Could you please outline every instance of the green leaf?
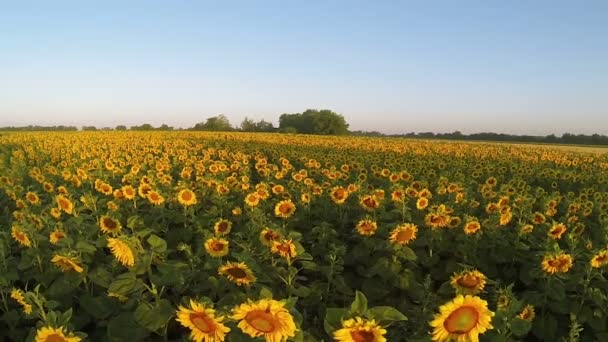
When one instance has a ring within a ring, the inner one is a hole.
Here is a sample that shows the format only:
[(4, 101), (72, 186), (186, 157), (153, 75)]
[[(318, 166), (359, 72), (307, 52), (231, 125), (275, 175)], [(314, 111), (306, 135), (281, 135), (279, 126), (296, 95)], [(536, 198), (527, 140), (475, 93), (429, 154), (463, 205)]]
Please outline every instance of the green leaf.
[(113, 310), (113, 303), (107, 296), (103, 296), (93, 297), (87, 294), (86, 294), (81, 297), (79, 302), (82, 309), (90, 315), (96, 319), (100, 320), (105, 319), (111, 315)]
[(363, 293), (359, 291), (355, 291), (355, 299), (351, 305), (350, 313), (353, 314), (359, 314), (364, 315), (367, 310), (367, 299)]
[(108, 287), (108, 292), (119, 294), (125, 296), (138, 290), (143, 288), (141, 280), (137, 279), (134, 274), (130, 273), (120, 274)]
[(125, 312), (116, 316), (109, 321), (107, 329), (107, 337), (110, 342), (139, 341), (143, 341), (149, 334), (145, 329), (138, 325), (134, 318), (132, 313)]
[(528, 334), (532, 326), (531, 322), (526, 320), (523, 320), (517, 317), (511, 323), (511, 330), (513, 334), (520, 337), (524, 336)]
[(273, 294), (271, 290), (270, 289), (266, 287), (262, 287), (261, 291), (260, 292), (260, 298), (265, 299), (271, 299), (273, 298)]
[(407, 320), (407, 317), (395, 308), (388, 306), (375, 306), (377, 307), (370, 308), (367, 312), (367, 316), (374, 319), (378, 321), (385, 321), (389, 322), (396, 321), (403, 321)]
[(160, 254), (164, 253), (167, 249), (167, 245), (166, 241), (158, 236), (153, 234), (147, 240), (148, 243), (151, 247), (153, 252), (159, 254)]
[(98, 267), (96, 268), (90, 272), (88, 274), (89, 279), (95, 284), (101, 287), (106, 288), (110, 285), (112, 278), (112, 274), (104, 268), (102, 267)]
[(562, 282), (557, 279), (549, 279), (549, 281), (547, 285), (547, 295), (551, 298), (555, 300), (560, 301), (565, 300), (566, 296), (565, 288)]
[(88, 254), (93, 254), (96, 252), (97, 248), (93, 245), (85, 241), (78, 241), (75, 246), (77, 250), (83, 253)]
[(151, 331), (156, 331), (165, 326), (173, 316), (175, 311), (171, 304), (168, 300), (162, 299), (158, 304), (151, 306), (147, 303), (143, 303), (138, 306), (134, 313), (134, 320), (140, 325)]
[(333, 332), (341, 328), (342, 324), (342, 319), (348, 314), (348, 310), (343, 308), (327, 308), (325, 314), (324, 325), (325, 331), (331, 336)]
[(417, 256), (415, 252), (409, 247), (405, 246), (403, 246), (398, 249), (396, 254), (401, 257), (405, 259), (410, 261), (414, 261), (417, 260)]
[(132, 230), (139, 225), (143, 225), (143, 218), (140, 217), (136, 215), (132, 216), (130, 216), (127, 220), (127, 227), (131, 229)]

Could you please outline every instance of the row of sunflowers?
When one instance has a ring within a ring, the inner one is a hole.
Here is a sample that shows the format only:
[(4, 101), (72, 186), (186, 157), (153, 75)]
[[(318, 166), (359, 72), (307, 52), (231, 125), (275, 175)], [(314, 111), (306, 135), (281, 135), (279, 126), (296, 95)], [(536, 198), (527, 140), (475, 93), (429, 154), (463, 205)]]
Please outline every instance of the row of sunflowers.
[(46, 132), (42, 133), (0, 133), (0, 339), (43, 342), (112, 341), (328, 341), (351, 342), (414, 341), (608, 341), (608, 155), (527, 146), (353, 137), (330, 137), (276, 134), (178, 132)]

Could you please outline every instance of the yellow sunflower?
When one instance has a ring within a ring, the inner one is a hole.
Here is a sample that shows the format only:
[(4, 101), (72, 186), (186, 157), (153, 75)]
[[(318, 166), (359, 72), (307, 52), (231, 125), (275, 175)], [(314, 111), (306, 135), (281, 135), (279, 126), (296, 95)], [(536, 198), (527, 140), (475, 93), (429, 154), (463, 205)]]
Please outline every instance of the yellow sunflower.
[(286, 218), (284, 219), (291, 217), (294, 213), (296, 209), (296, 207), (294, 203), (290, 200), (283, 200), (276, 204), (274, 211), (275, 215), (276, 216), (282, 218)]
[(246, 195), (244, 200), (246, 205), (247, 205), (250, 207), (255, 207), (260, 203), (260, 199), (256, 193), (251, 193), (247, 195)]
[(567, 227), (564, 224), (560, 223), (555, 223), (551, 228), (548, 233), (548, 235), (551, 239), (558, 240), (556, 239), (561, 239), (562, 235), (567, 231)]
[(569, 271), (573, 264), (573, 259), (571, 255), (562, 253), (555, 254), (545, 255), (541, 264), (543, 269), (547, 273), (551, 274), (560, 273), (565, 273)]
[(360, 202), (361, 207), (367, 211), (372, 211), (378, 208), (380, 204), (380, 203), (378, 199), (375, 195), (366, 195), (361, 198), (359, 204)]
[(191, 206), (197, 204), (197, 198), (195, 193), (188, 189), (184, 189), (180, 190), (177, 196), (178, 202), (184, 206)]
[(359, 234), (363, 236), (371, 236), (375, 234), (377, 229), (377, 224), (375, 221), (367, 219), (363, 219), (365, 220), (361, 220), (357, 223), (356, 228)]
[(137, 193), (133, 186), (129, 185), (126, 185), (121, 188), (122, 194), (123, 195), (125, 199), (130, 200), (134, 199)]
[(213, 257), (222, 257), (228, 254), (229, 250), (229, 241), (225, 239), (221, 238), (217, 238), (213, 237), (214, 238), (207, 239), (204, 244), (205, 250), (206, 248), (207, 253)]
[(367, 320), (360, 317), (356, 317), (342, 322), (342, 328), (334, 332), (333, 336), (336, 342), (386, 342), (384, 335), (387, 331), (380, 326), (373, 320)]
[(56, 244), (61, 240), (67, 236), (65, 232), (59, 230), (55, 230), (51, 232), (49, 236), (49, 240), (51, 244)]
[(78, 273), (82, 273), (84, 268), (78, 264), (79, 260), (73, 257), (62, 256), (60, 255), (55, 255), (50, 261), (54, 264), (64, 272), (72, 271), (72, 270)]
[(232, 222), (228, 220), (224, 219), (219, 219), (214, 225), (214, 230), (216, 234), (221, 235), (226, 235), (230, 233), (232, 226)]
[(48, 326), (38, 328), (35, 338), (35, 342), (77, 342), (81, 341), (81, 338), (74, 335), (70, 333), (68, 334), (65, 328), (63, 327), (56, 328)]
[(476, 270), (466, 270), (459, 273), (454, 274), (451, 278), (451, 283), (452, 287), (456, 290), (457, 294), (463, 294), (476, 295), (484, 289), (486, 282), (486, 278), (484, 274)]
[(526, 224), (522, 226), (521, 225), (519, 233), (522, 235), (530, 234), (534, 229), (534, 226), (531, 224)]
[(102, 232), (106, 234), (110, 234), (114, 236), (119, 232), (121, 231), (122, 227), (121, 223), (117, 220), (107, 215), (102, 215), (99, 221), (99, 225)]
[(26, 195), (26, 199), (32, 204), (36, 205), (40, 203), (40, 199), (38, 195), (34, 192), (28, 191)]
[(486, 301), (478, 297), (467, 295), (466, 296), (458, 295), (456, 298), (440, 307), (439, 312), (430, 323), (433, 328), (432, 341), (456, 341), (463, 342), (480, 340), (478, 336), (493, 328), (491, 321), (494, 313), (488, 309)]
[(239, 286), (244, 285), (250, 285), (256, 281), (256, 277), (255, 277), (250, 269), (244, 262), (236, 263), (228, 262), (224, 265), (219, 267), (218, 273), (227, 277), (231, 281)]
[(275, 241), (273, 241), (271, 249), (271, 253), (278, 254), (283, 257), (289, 260), (290, 259), (295, 258), (297, 255), (296, 247), (292, 240), (282, 240), (281, 242)]
[(397, 245), (407, 245), (412, 241), (416, 239), (416, 235), (418, 231), (417, 225), (410, 223), (405, 223), (396, 227), (390, 234), (390, 242)]
[(426, 215), (424, 220), (427, 226), (431, 227), (433, 229), (437, 229), (446, 227), (449, 224), (450, 216), (447, 215), (442, 213), (430, 213)]
[(223, 324), (224, 316), (218, 316), (216, 317), (214, 309), (206, 307), (204, 304), (190, 300), (189, 307), (179, 306), (178, 308), (176, 320), (183, 326), (191, 330), (190, 337), (196, 342), (223, 342), (226, 334), (231, 330)]
[(11, 298), (15, 300), (17, 303), (21, 305), (25, 314), (31, 314), (33, 309), (32, 305), (26, 302), (24, 294), (22, 290), (15, 288), (14, 287), (11, 291)]
[(529, 304), (527, 305), (526, 305), (522, 311), (518, 316), (521, 319), (527, 321), (532, 321), (535, 317), (535, 313), (534, 306)]
[(63, 195), (59, 195), (56, 197), (56, 201), (59, 208), (63, 211), (68, 214), (72, 214), (73, 212), (73, 203), (68, 198)]
[(595, 268), (599, 268), (608, 265), (608, 250), (602, 250), (592, 257), (591, 262), (590, 260), (591, 267)]
[(481, 226), (479, 222), (475, 220), (471, 221), (468, 221), (465, 225), (463, 229), (465, 233), (465, 234), (470, 235), (477, 233), (481, 228)]
[(133, 251), (129, 244), (121, 239), (117, 238), (107, 238), (107, 245), (118, 262), (119, 261), (123, 266), (132, 267), (135, 263), (135, 256)]
[(349, 192), (341, 186), (337, 186), (337, 187), (332, 188), (329, 194), (332, 201), (336, 204), (343, 204), (349, 196)]
[(421, 197), (417, 199), (416, 206), (418, 210), (422, 210), (428, 207), (429, 203), (429, 199), (425, 197)]
[(165, 200), (163, 196), (158, 193), (158, 192), (153, 190), (148, 193), (146, 197), (151, 204), (157, 206), (158, 206), (164, 203)]
[(244, 333), (254, 338), (259, 337), (264, 337), (267, 342), (279, 342), (286, 341), (289, 337), (294, 337), (297, 330), (293, 317), (285, 307), (283, 302), (270, 299), (263, 299), (256, 302), (250, 300), (246, 303), (241, 304), (233, 310), (232, 318), (239, 321), (238, 326)]
[(31, 247), (32, 243), (26, 232), (25, 232), (16, 226), (12, 226), (11, 233), (11, 235), (15, 241), (16, 241), (21, 245), (25, 247)]
[(260, 233), (260, 242), (264, 245), (270, 247), (272, 247), (273, 242), (278, 240), (281, 238), (281, 234), (278, 232), (268, 228), (264, 228)]

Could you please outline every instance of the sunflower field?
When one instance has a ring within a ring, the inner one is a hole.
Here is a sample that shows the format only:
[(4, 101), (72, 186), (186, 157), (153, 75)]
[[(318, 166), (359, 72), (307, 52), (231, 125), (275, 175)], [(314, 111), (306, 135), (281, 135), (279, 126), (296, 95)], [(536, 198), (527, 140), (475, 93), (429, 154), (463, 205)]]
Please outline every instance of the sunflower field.
[(178, 132), (46, 132), (42, 133), (0, 133), (0, 340), (48, 342), (108, 341), (268, 341), (328, 341), (351, 342), (414, 341), (608, 341), (608, 155), (546, 147), (353, 137), (330, 137), (278, 134)]

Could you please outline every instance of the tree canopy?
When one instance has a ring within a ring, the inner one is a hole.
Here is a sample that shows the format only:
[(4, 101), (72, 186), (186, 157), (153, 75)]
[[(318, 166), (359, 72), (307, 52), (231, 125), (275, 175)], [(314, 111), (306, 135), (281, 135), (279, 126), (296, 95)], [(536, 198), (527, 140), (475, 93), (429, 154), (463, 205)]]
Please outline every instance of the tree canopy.
[(207, 118), (205, 122), (201, 122), (196, 124), (191, 130), (208, 131), (232, 131), (233, 129), (228, 119), (225, 115), (222, 114), (214, 117)]
[(284, 132), (294, 130), (298, 133), (307, 134), (332, 135), (342, 135), (347, 134), (349, 125), (346, 122), (343, 116), (327, 109), (319, 110), (313, 109), (309, 109), (302, 113), (282, 114), (279, 118), (279, 130)]

